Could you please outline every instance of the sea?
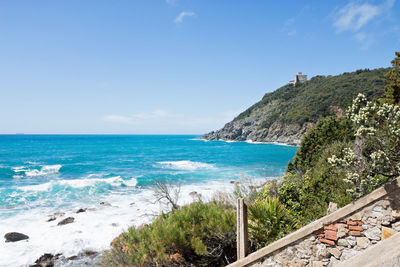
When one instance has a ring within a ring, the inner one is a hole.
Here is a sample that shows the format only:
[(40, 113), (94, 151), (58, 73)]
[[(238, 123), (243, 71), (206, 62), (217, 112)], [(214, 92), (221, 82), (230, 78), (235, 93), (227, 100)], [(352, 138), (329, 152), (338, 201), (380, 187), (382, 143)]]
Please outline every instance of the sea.
[[(153, 190), (155, 181), (162, 181), (175, 188), (180, 188), (179, 205), (191, 203), (195, 191), (205, 201), (210, 200), (218, 191), (233, 192), (233, 181), (261, 183), (267, 179), (282, 178), (287, 163), (295, 154), (297, 147), (270, 143), (211, 141), (200, 140), (200, 136), (178, 135), (0, 135), (0, 239), (8, 232), (18, 232), (28, 235), (30, 239), (14, 242), (0, 241), (0, 266), (27, 266), (34, 263), (43, 253), (61, 254), (65, 257), (77, 256), (85, 250), (102, 251), (109, 248), (113, 239), (131, 226), (139, 226), (150, 221), (159, 213), (168, 209), (166, 205), (157, 202)], [(75, 222), (65, 225), (58, 225), (59, 221), (72, 216)], [(86, 211), (77, 213), (80, 208)]]

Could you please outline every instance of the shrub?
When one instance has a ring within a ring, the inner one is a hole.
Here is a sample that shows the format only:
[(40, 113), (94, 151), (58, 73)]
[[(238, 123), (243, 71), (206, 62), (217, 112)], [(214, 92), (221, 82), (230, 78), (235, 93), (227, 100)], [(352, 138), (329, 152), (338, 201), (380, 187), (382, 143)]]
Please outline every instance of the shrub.
[(351, 122), (348, 118), (344, 117), (336, 118), (338, 117), (328, 117), (327, 119), (322, 119), (311, 129), (306, 133), (294, 158), (293, 163), (294, 167), (303, 174), (308, 169), (312, 168), (320, 158), (323, 151), (331, 144), (335, 142), (354, 140), (354, 135)]
[(352, 201), (351, 195), (346, 191), (349, 187), (343, 179), (344, 175), (342, 171), (330, 165), (327, 159), (333, 154), (338, 153), (344, 149), (350, 142), (342, 142), (336, 141), (330, 144), (326, 144), (326, 148), (319, 152), (319, 157), (313, 161), (312, 167), (306, 168), (305, 173), (301, 173), (287, 172), (282, 181), (278, 191), (279, 200), (298, 220), (298, 225), (304, 225), (313, 220), (325, 215), (329, 202), (335, 202), (340, 206), (344, 206)]
[(254, 249), (258, 249), (265, 246), (274, 241), (282, 237), (287, 233), (291, 231), (294, 226), (293, 220), (290, 217), (284, 206), (279, 201), (277, 198), (266, 197), (258, 199), (253, 205), (249, 206), (249, 235), (253, 250)]
[(375, 102), (368, 101), (364, 95), (360, 94), (354, 101), (348, 112), (348, 116), (354, 125), (356, 138), (355, 142), (345, 148), (341, 154), (334, 154), (329, 158), (329, 162), (332, 166), (336, 167), (344, 172), (346, 176), (346, 181), (352, 186), (349, 190), (355, 198), (361, 197), (376, 188), (400, 175), (400, 106), (385, 103), (380, 105)]
[[(139, 228), (132, 227), (113, 241), (113, 249), (104, 257), (103, 264), (107, 266), (117, 266), (120, 264), (124, 265), (155, 266), (163, 265), (174, 266), (185, 265), (191, 263), (197, 266), (218, 266), (228, 264), (227, 260), (234, 261), (236, 252), (235, 245), (236, 220), (234, 211), (225, 209), (215, 203), (194, 202), (194, 203), (184, 206), (173, 212), (166, 214), (162, 214), (158, 217), (148, 226)], [(123, 261), (114, 264), (116, 258)], [(126, 262), (128, 258), (130, 262)]]

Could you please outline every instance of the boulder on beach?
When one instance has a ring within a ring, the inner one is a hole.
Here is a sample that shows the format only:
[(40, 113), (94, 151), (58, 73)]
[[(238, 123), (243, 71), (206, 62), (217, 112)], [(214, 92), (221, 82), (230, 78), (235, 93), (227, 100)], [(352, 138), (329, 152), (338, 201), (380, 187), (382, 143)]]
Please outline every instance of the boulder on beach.
[(22, 240), (29, 239), (29, 236), (26, 235), (21, 233), (15, 232), (12, 232), (5, 234), (4, 238), (7, 240), (4, 242), (16, 242)]
[(68, 217), (64, 219), (58, 223), (59, 226), (62, 225), (68, 224), (74, 222), (74, 218), (72, 217)]

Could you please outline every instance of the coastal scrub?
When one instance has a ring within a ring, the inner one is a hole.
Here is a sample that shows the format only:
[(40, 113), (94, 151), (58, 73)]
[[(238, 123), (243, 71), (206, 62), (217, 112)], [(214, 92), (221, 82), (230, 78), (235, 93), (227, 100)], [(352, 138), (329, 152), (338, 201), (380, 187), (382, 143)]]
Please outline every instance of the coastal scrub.
[(123, 233), (112, 242), (112, 249), (106, 252), (102, 262), (104, 266), (134, 265), (145, 266), (158, 266), (162, 265), (173, 266), (179, 266), (191, 263), (197, 266), (222, 266), (234, 261), (236, 256), (235, 242), (236, 220), (235, 214), (233, 210), (223, 208), (215, 202), (205, 203), (200, 201), (189, 204), (169, 213), (163, 213), (154, 220), (151, 224), (137, 228), (132, 226), (128, 231)]

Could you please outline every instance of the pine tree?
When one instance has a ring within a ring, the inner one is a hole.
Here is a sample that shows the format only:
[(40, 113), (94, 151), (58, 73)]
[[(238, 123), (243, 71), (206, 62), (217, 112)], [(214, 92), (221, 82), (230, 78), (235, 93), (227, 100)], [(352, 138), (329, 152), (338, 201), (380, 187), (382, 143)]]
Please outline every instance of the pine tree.
[(386, 85), (384, 89), (385, 91), (382, 101), (383, 103), (394, 104), (400, 104), (400, 52), (395, 52), (396, 58), (394, 58), (391, 62), (393, 67), (392, 68), (385, 76), (386, 81)]

